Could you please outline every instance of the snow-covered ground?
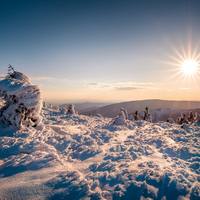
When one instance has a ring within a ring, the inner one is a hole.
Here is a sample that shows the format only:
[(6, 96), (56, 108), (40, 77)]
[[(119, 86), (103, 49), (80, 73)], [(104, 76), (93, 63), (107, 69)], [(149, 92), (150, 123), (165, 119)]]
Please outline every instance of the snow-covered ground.
[(179, 125), (165, 122), (151, 123), (144, 121), (122, 121), (121, 124), (111, 124), (111, 119), (98, 116), (89, 117), (81, 115), (61, 114), (55, 110), (42, 108), (43, 124), (34, 128), (25, 128), (17, 131), (13, 128), (0, 123), (0, 199), (76, 199), (167, 199), (171, 200), (176, 199), (200, 199), (200, 124), (185, 125), (182, 129)]

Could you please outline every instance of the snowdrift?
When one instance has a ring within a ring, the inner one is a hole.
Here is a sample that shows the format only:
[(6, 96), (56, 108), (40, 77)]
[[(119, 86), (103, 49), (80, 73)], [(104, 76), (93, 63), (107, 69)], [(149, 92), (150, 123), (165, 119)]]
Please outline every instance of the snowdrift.
[(152, 123), (145, 121), (130, 121), (123, 118), (122, 123), (111, 124), (111, 119), (96, 116), (90, 117), (73, 114), (60, 114), (59, 111), (42, 108), (43, 125), (35, 128), (26, 128), (17, 131), (0, 123), (0, 199), (101, 199), (164, 199), (168, 200), (183, 199), (200, 199), (200, 127), (198, 123), (194, 124), (186, 125), (182, 128), (178, 125), (165, 122)]
[(33, 127), (37, 126), (40, 122), (41, 118), (40, 114), (42, 106), (42, 102), (41, 93), (39, 87), (35, 85), (31, 85), (29, 78), (22, 73), (15, 71), (14, 71), (12, 75), (12, 76), (1, 81), (0, 82), (0, 97), (5, 101), (5, 105), (1, 108), (0, 113), (0, 118), (6, 123), (15, 127), (16, 128), (29, 127)]

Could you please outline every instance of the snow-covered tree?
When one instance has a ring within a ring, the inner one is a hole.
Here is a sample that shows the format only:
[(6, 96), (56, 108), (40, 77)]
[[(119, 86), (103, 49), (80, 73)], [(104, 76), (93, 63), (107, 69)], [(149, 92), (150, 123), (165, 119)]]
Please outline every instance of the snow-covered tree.
[(181, 125), (182, 124), (188, 124), (189, 123), (186, 117), (186, 113), (181, 113), (181, 117), (178, 117), (176, 121), (177, 123)]
[(52, 104), (50, 102), (49, 107), (49, 109), (52, 109)]
[(191, 110), (188, 117), (188, 121), (191, 123), (195, 122), (195, 116), (194, 116), (192, 111)]
[(42, 106), (42, 101), (41, 92), (39, 87), (35, 85), (31, 85), (31, 84), (28, 77), (22, 73), (13, 70), (15, 69), (11, 67), (13, 66), (9, 66), (9, 70), (8, 75), (4, 80), (0, 81), (0, 97), (5, 101), (5, 105), (0, 109), (0, 119), (4, 122), (17, 128), (28, 127), (32, 126), (33, 127), (37, 126), (41, 121), (41, 117), (40, 114)]
[(173, 119), (172, 118), (168, 118), (167, 121), (168, 122), (171, 124), (175, 123)]
[(198, 112), (196, 112), (195, 115), (195, 122), (200, 122), (200, 117)]
[(64, 114), (68, 113), (68, 109), (64, 107), (60, 110), (61, 115), (62, 114)]
[(123, 109), (121, 108), (118, 115), (113, 122), (113, 124), (120, 125), (124, 124), (126, 120), (126, 114), (124, 112), (125, 109)]
[(126, 119), (128, 119), (128, 113), (126, 109), (122, 108), (121, 107), (120, 111), (124, 112), (125, 118)]
[(43, 102), (43, 107), (46, 108), (46, 104), (47, 103)]
[(68, 113), (72, 114), (76, 114), (75, 113), (74, 105), (70, 104), (68, 107)]
[(59, 111), (59, 107), (58, 104), (55, 108), (55, 110)]
[(133, 117), (133, 120), (138, 121), (136, 120), (140, 120), (139, 115), (138, 117), (139, 111), (136, 111)]
[(147, 110), (145, 111), (144, 112), (144, 120), (150, 122), (152, 122), (152, 117), (150, 113), (149, 112), (149, 108), (148, 107), (144, 108)]

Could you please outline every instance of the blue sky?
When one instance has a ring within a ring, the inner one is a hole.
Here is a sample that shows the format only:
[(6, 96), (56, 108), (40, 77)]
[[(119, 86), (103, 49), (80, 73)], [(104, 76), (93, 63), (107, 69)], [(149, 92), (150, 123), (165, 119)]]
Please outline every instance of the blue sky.
[[(179, 61), (183, 61), (178, 54), (183, 55), (182, 45), (187, 55), (189, 51), (188, 45), (191, 45), (191, 52), (194, 53), (196, 45), (199, 43), (200, 27), (199, 23), (200, 15), (199, 9), (200, 1), (196, 0), (144, 0), (138, 1), (98, 0), (85, 0), (79, 1), (73, 0), (32, 0), (20, 1), (0, 0), (0, 62), (1, 76), (7, 73), (8, 64), (12, 65), (16, 70), (24, 73), (31, 78), (31, 83), (40, 85), (44, 99), (63, 99), (69, 101), (80, 101), (84, 100), (99, 101), (124, 101), (144, 99), (158, 99), (199, 100), (200, 96), (198, 86), (199, 82), (198, 73), (193, 77), (188, 77), (178, 74), (180, 70)], [(200, 53), (197, 47), (196, 56)]]

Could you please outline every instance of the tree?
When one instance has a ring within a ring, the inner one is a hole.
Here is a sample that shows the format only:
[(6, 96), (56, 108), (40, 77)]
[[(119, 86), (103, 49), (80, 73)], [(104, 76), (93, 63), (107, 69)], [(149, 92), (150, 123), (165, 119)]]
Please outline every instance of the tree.
[(42, 118), (40, 115), (41, 110), (42, 106), (42, 101), (41, 92), (39, 87), (35, 85), (31, 85), (31, 84), (28, 77), (22, 73), (20, 72), (14, 71), (14, 68), (10, 65), (9, 64), (8, 73), (10, 77), (0, 81), (0, 97), (5, 101), (5, 105), (0, 109), (0, 117), (2, 121), (19, 129), (23, 127), (30, 127), (30, 126), (34, 127), (40, 124)]

